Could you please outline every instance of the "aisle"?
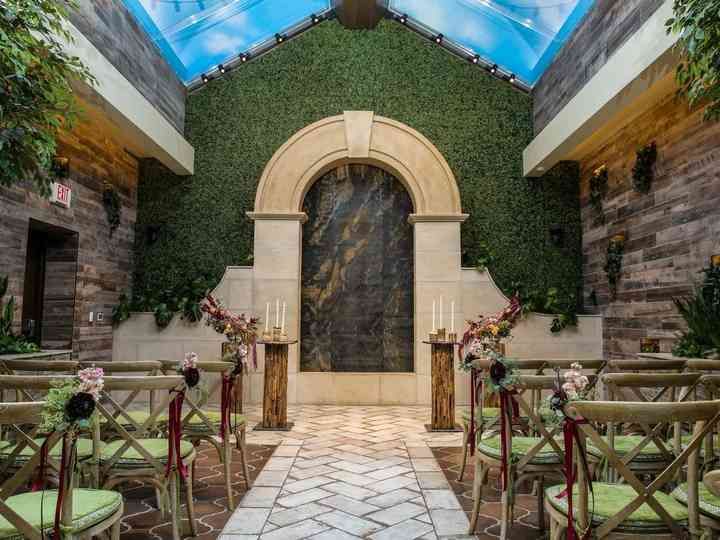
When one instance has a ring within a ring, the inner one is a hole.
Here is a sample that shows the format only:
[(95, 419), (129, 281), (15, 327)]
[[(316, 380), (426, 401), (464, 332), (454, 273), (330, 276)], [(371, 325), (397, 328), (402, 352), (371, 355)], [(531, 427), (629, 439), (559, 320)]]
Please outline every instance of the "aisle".
[[(468, 528), (467, 518), (431, 451), (431, 447), (461, 446), (461, 433), (429, 434), (424, 428), (429, 412), (428, 407), (368, 407), (304, 406), (291, 408), (288, 415), (296, 422), (293, 431), (288, 433), (250, 431), (248, 441), (252, 444), (280, 444), (223, 530), (222, 540), (299, 540), (307, 537), (316, 540), (349, 540), (357, 538), (384, 540), (463, 538)], [(257, 410), (250, 410), (250, 427), (258, 421)]]

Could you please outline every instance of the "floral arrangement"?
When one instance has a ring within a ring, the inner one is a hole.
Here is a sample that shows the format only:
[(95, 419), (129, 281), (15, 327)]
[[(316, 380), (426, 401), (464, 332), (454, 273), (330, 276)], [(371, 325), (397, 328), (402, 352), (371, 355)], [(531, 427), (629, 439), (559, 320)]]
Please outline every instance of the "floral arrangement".
[(556, 369), (556, 380), (554, 393), (547, 398), (545, 406), (541, 408), (541, 415), (550, 422), (559, 423), (566, 419), (564, 409), (568, 402), (587, 399), (589, 380), (582, 372), (582, 364), (574, 362), (561, 378), (560, 369)]
[(195, 352), (190, 352), (185, 354), (178, 367), (178, 373), (182, 375), (185, 379), (186, 383), (189, 388), (194, 388), (200, 382), (200, 371), (197, 366), (198, 362), (198, 356)]
[(509, 305), (501, 312), (495, 315), (486, 317), (480, 316), (478, 321), (467, 321), (468, 327), (462, 338), (462, 344), (459, 350), (461, 367), (467, 370), (473, 367), (473, 361), (478, 358), (482, 359), (487, 357), (487, 351), (497, 344), (512, 337), (512, 330), (522, 314), (522, 306), (518, 295), (515, 295), (510, 301)]
[(76, 377), (70, 378), (57, 383), (53, 383), (53, 387), (49, 390), (45, 406), (41, 414), (41, 421), (40, 430), (44, 432), (75, 430), (90, 428), (91, 420), (104, 385), (104, 373), (102, 368), (91, 367), (79, 371)]
[(495, 351), (488, 351), (485, 355), (491, 362), (488, 372), (488, 376), (486, 381), (488, 390), (493, 393), (498, 393), (502, 390), (512, 390), (517, 383), (518, 379), (518, 372), (515, 363), (510, 359)]
[(238, 315), (224, 307), (221, 302), (209, 294), (201, 304), (201, 310), (207, 314), (206, 322), (218, 332), (225, 335), (229, 342), (234, 345), (233, 350), (230, 354), (230, 358), (236, 365), (236, 370), (241, 371), (249, 362), (250, 356), (254, 368), (258, 367), (255, 350), (256, 345), (258, 318), (248, 317), (244, 314)]

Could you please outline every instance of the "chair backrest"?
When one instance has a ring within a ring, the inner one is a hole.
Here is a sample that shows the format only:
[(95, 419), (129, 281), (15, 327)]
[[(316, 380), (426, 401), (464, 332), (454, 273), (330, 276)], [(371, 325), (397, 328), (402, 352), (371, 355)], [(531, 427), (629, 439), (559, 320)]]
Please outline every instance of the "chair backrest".
[(116, 373), (142, 373), (150, 375), (158, 375), (162, 369), (162, 362), (154, 361), (111, 361), (89, 362), (84, 361), (79, 363), (81, 368), (86, 368), (91, 367), (102, 368), (106, 375), (110, 375)]
[(0, 361), (0, 371), (9, 374), (15, 374), (18, 372), (23, 372), (41, 374), (41, 373), (74, 374), (78, 371), (79, 365), (78, 361), (62, 360), (51, 361), (37, 360), (4, 359)]
[(720, 372), (720, 360), (710, 359), (688, 359), (686, 362), (686, 370), (694, 372), (701, 372), (705, 373)]
[[(41, 447), (34, 443), (33, 436), (26, 433), (27, 426), (34, 426), (32, 430), (33, 435), (37, 432), (37, 426), (41, 420), (41, 414), (45, 402), (13, 402), (11, 403), (0, 403), (0, 425), (15, 431), (18, 436), (15, 452), (7, 459), (14, 460), (14, 456), (28, 447), (34, 451), (18, 470), (13, 472), (0, 486), (0, 515), (13, 525), (18, 532), (24, 537), (32, 540), (43, 540), (43, 530), (32, 524), (21, 515), (7, 505), (5, 501), (22, 487), (26, 486), (36, 473), (42, 458)], [(61, 526), (70, 527), (72, 523), (72, 498), (74, 466), (65, 467), (64, 485), (66, 489), (61, 512)], [(48, 437), (46, 449), (48, 453), (60, 442), (68, 453), (72, 451), (72, 435), (67, 433), (53, 432)], [(45, 530), (54, 526), (51, 522), (42, 525)], [(74, 456), (69, 456), (69, 463), (74, 463)]]
[[(601, 377), (608, 389), (610, 401), (650, 403), (675, 403), (693, 401), (697, 399), (697, 390), (702, 377), (701, 373), (611, 373)], [(648, 444), (653, 444), (669, 464), (681, 451), (682, 421), (672, 422), (666, 419), (656, 423), (646, 421), (638, 423), (626, 419), (616, 424), (608, 423), (608, 442), (614, 448), (616, 432), (626, 426), (639, 425), (644, 437), (632, 450), (624, 455), (623, 461), (627, 464), (636, 458)], [(673, 434), (672, 448), (667, 448), (666, 441), (671, 429)], [(647, 395), (643, 390), (651, 394)]]
[[(218, 424), (210, 420), (202, 409), (207, 403), (211, 395), (217, 395), (221, 390), (223, 382), (223, 376), (230, 376), (236, 366), (233, 363), (220, 361), (201, 361), (197, 363), (197, 368), (201, 371), (203, 378), (208, 378), (206, 374), (213, 374), (218, 376), (212, 377), (207, 385), (206, 392), (201, 393), (197, 401), (191, 392), (185, 397), (185, 402), (190, 410), (185, 414), (182, 420), (183, 427), (188, 426), (193, 418), (200, 418), (202, 425), (194, 424), (192, 428), (196, 431), (201, 427), (205, 430), (216, 435), (220, 435), (220, 428)], [(230, 426), (226, 425), (226, 429)]]
[(653, 372), (666, 371), (671, 372), (673, 371), (678, 372), (683, 371), (686, 367), (686, 361), (681, 359), (638, 358), (636, 359), (621, 359), (611, 360), (609, 363), (610, 370), (614, 372)]
[[(689, 525), (690, 530), (697, 531), (699, 527), (698, 494), (698, 451), (703, 440), (714, 428), (720, 419), (720, 401), (649, 403), (641, 402), (581, 401), (568, 403), (566, 413), (569, 417), (588, 422), (579, 424), (580, 444), (585, 445), (587, 438), (601, 452), (611, 467), (618, 471), (624, 482), (637, 492), (637, 497), (617, 513), (594, 529), (594, 537), (603, 538), (616, 529), (638, 508), (645, 503), (655, 512), (668, 528), (674, 539), (683, 537), (683, 526), (675, 522), (654, 495), (675, 480), (682, 467), (687, 464)], [(688, 445), (657, 474), (647, 486), (635, 475), (626, 462), (600, 434), (604, 425), (623, 422), (643, 424), (679, 423), (684, 421), (694, 424), (693, 436)], [(579, 501), (577, 512), (580, 530), (585, 532), (590, 522), (591, 504), (589, 494), (589, 480), (582, 467), (578, 467)]]
[[(161, 461), (153, 457), (137, 440), (151, 436), (158, 419), (163, 412), (167, 411), (170, 403), (177, 393), (186, 390), (183, 376), (112, 376), (104, 377), (104, 386), (97, 407), (98, 412), (106, 419), (109, 430), (125, 441), (111, 457), (103, 462), (100, 473), (104, 475), (113, 467), (129, 448), (136, 450), (143, 458), (149, 469), (153, 468), (161, 475), (165, 469)], [(129, 413), (133, 406), (133, 401), (144, 391), (157, 392), (159, 396), (156, 403), (150, 409), (147, 418), (141, 423), (135, 420)], [(114, 399), (113, 392), (127, 392), (127, 396), (121, 401)]]

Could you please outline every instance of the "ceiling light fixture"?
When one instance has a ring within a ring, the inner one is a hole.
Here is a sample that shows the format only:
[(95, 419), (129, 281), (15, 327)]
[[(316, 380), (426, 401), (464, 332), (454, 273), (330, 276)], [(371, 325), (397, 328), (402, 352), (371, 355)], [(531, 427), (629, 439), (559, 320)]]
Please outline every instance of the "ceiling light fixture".
[(311, 20), (312, 24), (317, 24), (322, 20), (321, 17), (316, 14), (312, 14), (311, 16)]
[(218, 70), (221, 74), (225, 74), (226, 72), (226, 68), (223, 64), (219, 64), (218, 66)]
[(444, 37), (442, 33), (435, 35), (434, 41), (438, 44), (441, 44), (443, 40)]
[(479, 55), (475, 55), (469, 60), (474, 64), (479, 64), (480, 60), (480, 56)]
[(210, 79), (209, 78), (207, 74), (203, 73), (202, 75), (201, 73), (201, 79), (203, 83), (208, 83)]
[(407, 14), (403, 14), (398, 17), (398, 21), (403, 25), (407, 23), (408, 19), (408, 15)]
[(240, 61), (244, 63), (248, 61), (249, 57), (248, 53), (242, 53), (240, 56)]
[(497, 64), (493, 64), (490, 69), (490, 73), (492, 74), (496, 74), (498, 70), (498, 66)]
[(511, 74), (509, 78), (509, 82), (514, 84), (515, 83), (517, 79), (516, 80), (516, 76), (513, 72), (513, 74)]
[(285, 40), (285, 36), (281, 35), (283, 34), (276, 33), (275, 35), (276, 43), (280, 44), (281, 43)]

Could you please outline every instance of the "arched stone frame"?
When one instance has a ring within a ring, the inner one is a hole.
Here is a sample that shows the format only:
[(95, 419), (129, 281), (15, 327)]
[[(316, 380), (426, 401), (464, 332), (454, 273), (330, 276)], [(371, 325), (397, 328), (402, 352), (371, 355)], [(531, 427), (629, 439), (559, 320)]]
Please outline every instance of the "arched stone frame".
[(430, 362), (429, 347), (421, 343), (431, 329), (432, 300), (445, 297), (445, 321), (449, 327), (449, 305), (454, 299), (456, 310), (456, 330), (460, 330), (462, 322), (460, 225), (468, 216), (462, 213), (459, 190), (453, 173), (438, 149), (419, 132), (399, 122), (364, 111), (352, 111), (316, 122), (299, 131), (277, 150), (263, 172), (257, 191), (254, 211), (248, 214), (255, 222), (253, 285), (253, 301), (255, 312), (264, 314), (267, 302), (274, 306), (276, 297), (287, 302), (287, 331), (290, 339), (298, 339), (300, 330), (300, 300), (302, 244), (302, 225), (308, 217), (301, 211), (304, 197), (314, 182), (330, 170), (346, 163), (365, 163), (385, 169), (401, 181), (412, 199), (414, 211), (410, 218), (414, 231), (414, 363), (415, 373), (395, 374), (299, 373), (298, 347), (290, 347), (289, 402), (426, 403), (430, 401)]

